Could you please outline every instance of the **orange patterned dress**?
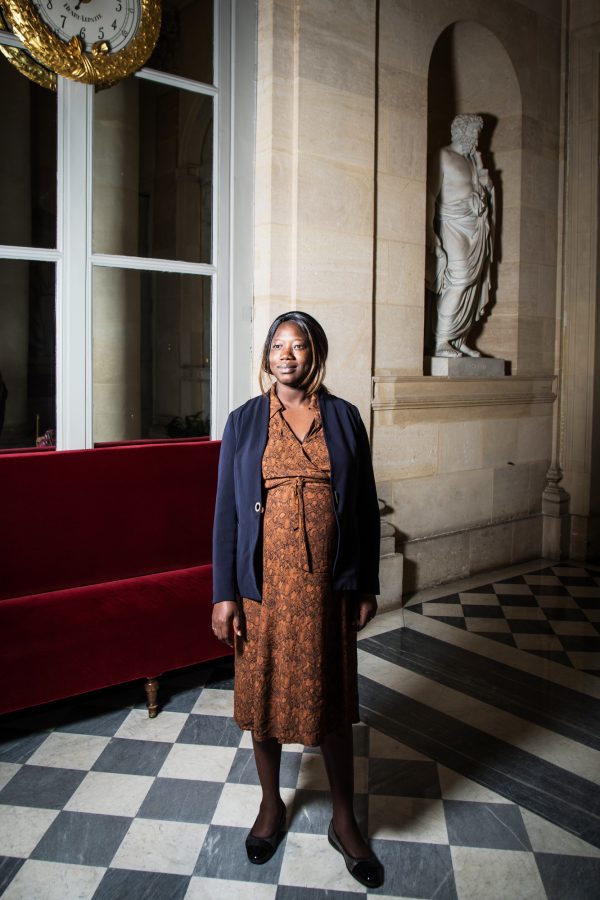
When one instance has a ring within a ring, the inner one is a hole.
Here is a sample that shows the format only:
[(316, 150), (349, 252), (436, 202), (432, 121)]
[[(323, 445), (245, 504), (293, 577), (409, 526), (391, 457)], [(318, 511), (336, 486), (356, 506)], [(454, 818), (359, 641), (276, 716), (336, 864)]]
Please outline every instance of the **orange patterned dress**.
[(236, 638), (234, 709), (235, 720), (242, 729), (251, 730), (258, 741), (273, 737), (281, 743), (299, 743), (310, 746), (319, 745), (326, 734), (358, 720), (356, 633), (354, 625), (354, 598), (349, 594), (332, 591), (331, 576), (337, 534), (330, 484), (330, 464), (316, 397), (310, 402), (315, 418), (302, 442), (298, 439), (282, 415), (284, 409), (273, 388), (270, 395), (269, 433), (261, 467), (266, 491), (263, 536), (263, 603), (243, 597), (242, 638)]

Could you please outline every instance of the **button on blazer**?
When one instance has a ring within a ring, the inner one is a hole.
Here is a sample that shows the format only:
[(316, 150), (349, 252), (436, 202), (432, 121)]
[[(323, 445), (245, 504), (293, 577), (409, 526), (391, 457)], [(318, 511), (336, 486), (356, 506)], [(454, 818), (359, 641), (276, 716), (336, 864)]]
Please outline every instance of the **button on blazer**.
[[(262, 459), (268, 438), (269, 396), (265, 394), (248, 401), (229, 415), (222, 439), (213, 534), (213, 603), (244, 597), (260, 601), (262, 597), (262, 526), (265, 500), (262, 476)], [(337, 545), (331, 574), (333, 590), (354, 590), (375, 594), (379, 593), (380, 515), (367, 434), (357, 407), (321, 389), (317, 395), (325, 439), (330, 459), (332, 497), (337, 529)]]

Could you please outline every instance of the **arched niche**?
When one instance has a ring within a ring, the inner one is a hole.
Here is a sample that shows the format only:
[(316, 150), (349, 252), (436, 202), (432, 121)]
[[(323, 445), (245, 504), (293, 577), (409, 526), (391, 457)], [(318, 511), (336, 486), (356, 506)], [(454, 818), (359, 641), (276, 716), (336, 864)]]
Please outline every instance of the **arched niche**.
[[(520, 86), (509, 55), (500, 40), (486, 27), (471, 21), (458, 21), (445, 29), (438, 38), (431, 54), (428, 77), (428, 157), (450, 143), (450, 127), (453, 117), (459, 113), (477, 113), (484, 118), (484, 128), (480, 138), (479, 148), (494, 182), (496, 197), (496, 229), (491, 298), (484, 317), (470, 334), (477, 346), (484, 354), (508, 360), (515, 374), (517, 361), (520, 271), (520, 229), (522, 154), (522, 107)], [(430, 314), (433, 297), (428, 295), (426, 301), (426, 351), (430, 342)]]

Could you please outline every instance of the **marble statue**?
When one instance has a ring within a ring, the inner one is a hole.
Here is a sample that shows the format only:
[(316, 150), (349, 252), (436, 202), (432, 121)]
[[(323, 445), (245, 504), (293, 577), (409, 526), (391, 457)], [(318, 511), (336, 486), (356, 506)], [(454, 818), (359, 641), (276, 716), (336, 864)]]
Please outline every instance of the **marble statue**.
[(489, 300), (494, 224), (494, 188), (477, 148), (479, 134), (483, 126), (483, 120), (479, 115), (461, 114), (455, 117), (451, 126), (451, 144), (440, 151), (433, 161), (429, 175), (428, 202), (428, 263), (427, 286), (437, 297), (437, 313), (435, 329), (435, 357), (480, 357), (480, 352), (468, 345), (467, 338), (475, 323), (480, 319)]

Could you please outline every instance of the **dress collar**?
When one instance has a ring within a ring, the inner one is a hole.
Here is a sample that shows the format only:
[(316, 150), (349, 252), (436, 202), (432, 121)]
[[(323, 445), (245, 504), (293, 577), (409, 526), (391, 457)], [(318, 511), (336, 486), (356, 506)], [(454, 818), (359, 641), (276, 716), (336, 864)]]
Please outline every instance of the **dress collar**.
[[(270, 407), (269, 418), (272, 418), (276, 413), (285, 411), (285, 407), (277, 395), (275, 385), (273, 384), (269, 392), (269, 397)], [(312, 394), (309, 400), (309, 409), (318, 413), (319, 409), (317, 394)]]

